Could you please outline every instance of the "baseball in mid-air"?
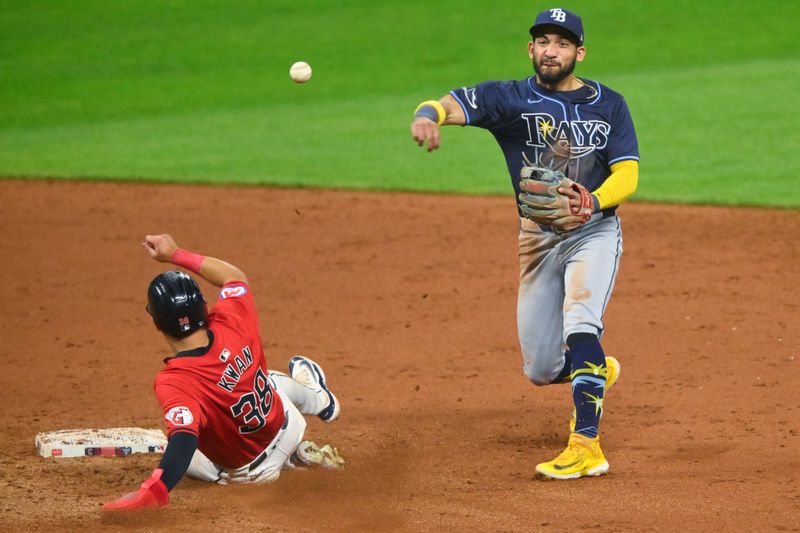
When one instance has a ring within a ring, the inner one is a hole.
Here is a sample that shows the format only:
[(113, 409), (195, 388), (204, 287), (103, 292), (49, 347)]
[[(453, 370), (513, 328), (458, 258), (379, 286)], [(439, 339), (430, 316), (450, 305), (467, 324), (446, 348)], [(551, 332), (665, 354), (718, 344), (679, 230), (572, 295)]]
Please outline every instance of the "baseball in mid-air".
[(290, 69), (290, 76), (292, 80), (298, 83), (304, 83), (311, 79), (312, 74), (312, 70), (309, 64), (302, 61), (298, 61), (293, 64)]

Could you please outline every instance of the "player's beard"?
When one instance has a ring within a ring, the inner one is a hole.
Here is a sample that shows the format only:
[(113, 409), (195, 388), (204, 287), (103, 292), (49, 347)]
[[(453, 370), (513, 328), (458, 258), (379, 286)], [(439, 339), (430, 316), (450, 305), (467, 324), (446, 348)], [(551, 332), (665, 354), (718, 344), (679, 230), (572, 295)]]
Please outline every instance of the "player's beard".
[(534, 70), (541, 82), (548, 85), (552, 85), (557, 84), (572, 74), (576, 65), (576, 60), (574, 59), (566, 65), (562, 64), (561, 68), (557, 71), (552, 71), (544, 72), (535, 58), (532, 62), (533, 64)]

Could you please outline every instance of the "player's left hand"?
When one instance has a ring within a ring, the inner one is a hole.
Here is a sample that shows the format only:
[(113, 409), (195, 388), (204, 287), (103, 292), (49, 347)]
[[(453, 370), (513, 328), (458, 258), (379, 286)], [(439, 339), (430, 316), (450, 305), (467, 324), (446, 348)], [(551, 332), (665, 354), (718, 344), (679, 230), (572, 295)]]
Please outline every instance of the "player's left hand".
[(559, 193), (569, 198), (569, 205), (572, 211), (581, 209), (582, 205), (582, 193), (579, 189), (586, 189), (581, 185), (573, 182), (569, 187), (562, 186), (557, 189)]
[(558, 233), (566, 233), (579, 227), (588, 221), (593, 212), (594, 204), (592, 196), (585, 187), (567, 178), (561, 171), (534, 165), (525, 165), (522, 170), (520, 176), (520, 193), (518, 197), (518, 203), (521, 214), (527, 218), (539, 224), (549, 225)]
[(156, 469), (148, 480), (143, 483), (138, 490), (129, 493), (115, 500), (108, 502), (103, 505), (103, 510), (108, 511), (133, 511), (141, 509), (166, 506), (169, 502), (169, 493), (167, 488), (160, 479), (162, 473), (162, 469)]
[(146, 235), (142, 246), (152, 258), (160, 262), (170, 262), (171, 259), (178, 247), (173, 238), (167, 234), (163, 234), (159, 235)]
[(557, 233), (562, 233), (571, 231), (588, 221), (593, 212), (594, 206), (594, 202), (592, 196), (584, 186), (571, 180), (567, 180), (567, 183), (557, 188), (558, 192), (568, 199), (568, 208), (571, 215), (553, 221), (552, 225)]

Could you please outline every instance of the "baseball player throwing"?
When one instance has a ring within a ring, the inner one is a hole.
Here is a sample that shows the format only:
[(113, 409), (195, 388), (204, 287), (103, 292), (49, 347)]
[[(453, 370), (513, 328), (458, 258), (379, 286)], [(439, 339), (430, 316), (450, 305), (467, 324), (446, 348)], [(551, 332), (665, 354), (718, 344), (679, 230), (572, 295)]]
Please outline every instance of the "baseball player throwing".
[(537, 474), (551, 478), (566, 479), (605, 474), (610, 469), (599, 443), (599, 425), (605, 394), (621, 374), (618, 360), (605, 355), (600, 343), (604, 330), (602, 318), (612, 293), (622, 251), (622, 234), (616, 207), (635, 192), (638, 180), (638, 144), (629, 110), (623, 97), (600, 83), (573, 75), (574, 67), (586, 57), (582, 19), (577, 15), (560, 7), (539, 12), (531, 29), (528, 51), (536, 75), (517, 81), (491, 81), (457, 89), (438, 100), (426, 101), (419, 105), (410, 128), (415, 142), (433, 152), (440, 145), (440, 125), (470, 125), (488, 129), (502, 148), (517, 198), (520, 226), (519, 240), (520, 278), (518, 297), (518, 331), (525, 375), (536, 385), (571, 382), (574, 409), (568, 446), (556, 459), (536, 465)]
[[(219, 483), (267, 483), (277, 479), (282, 469), (293, 466), (292, 459), (310, 463), (321, 452), (311, 443), (303, 443), (311, 448), (299, 448), (306, 425), (303, 414), (316, 415), (327, 423), (336, 420), (340, 412), (340, 403), (328, 387), (325, 374), (318, 364), (306, 357), (296, 356), (289, 361), (289, 375), (268, 371), (260, 337), (255, 303), (246, 275), (235, 266), (216, 258), (198, 255), (179, 248), (169, 235), (146, 235), (143, 247), (152, 258), (186, 268), (220, 289), (219, 300), (210, 313), (196, 281), (181, 271), (167, 271), (155, 277), (149, 286), (147, 310), (174, 354), (164, 360), (166, 366), (155, 378), (155, 393), (163, 408), (168, 432), (168, 445), (158, 467), (139, 489), (104, 505), (105, 510), (129, 510), (168, 505), (170, 492), (184, 475)], [(340, 457), (327, 457), (338, 464)], [(325, 447), (335, 455), (335, 449)]]

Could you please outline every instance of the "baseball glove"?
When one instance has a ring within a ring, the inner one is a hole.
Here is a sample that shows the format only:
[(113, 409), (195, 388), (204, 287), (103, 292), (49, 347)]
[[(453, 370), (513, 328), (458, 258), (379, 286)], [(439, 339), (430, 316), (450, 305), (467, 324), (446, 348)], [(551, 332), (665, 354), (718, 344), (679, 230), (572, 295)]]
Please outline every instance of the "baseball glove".
[[(561, 171), (534, 165), (524, 165), (520, 174), (520, 193), (518, 197), (518, 203), (521, 214), (525, 217), (539, 224), (551, 226), (555, 232), (561, 234), (570, 232), (587, 222), (593, 213), (593, 200), (589, 192), (586, 188), (566, 177)], [(571, 198), (575, 202), (580, 201), (579, 205), (571, 205)], [(567, 194), (560, 192), (558, 188), (567, 189)]]

